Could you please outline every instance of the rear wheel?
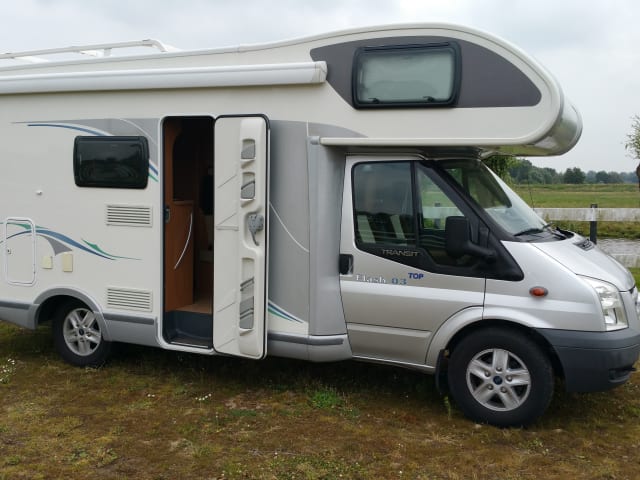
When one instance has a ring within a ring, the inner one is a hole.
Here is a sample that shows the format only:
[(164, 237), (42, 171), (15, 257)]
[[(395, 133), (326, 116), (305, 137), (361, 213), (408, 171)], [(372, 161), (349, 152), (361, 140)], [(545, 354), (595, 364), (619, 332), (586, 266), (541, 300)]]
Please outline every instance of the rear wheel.
[(448, 373), (449, 386), (454, 399), (465, 415), (475, 421), (502, 427), (521, 426), (533, 423), (546, 409), (553, 395), (554, 376), (550, 361), (538, 345), (517, 331), (503, 328), (490, 328), (469, 334), (457, 345), (451, 354)]
[(94, 312), (80, 301), (74, 300), (65, 303), (59, 309), (53, 321), (53, 336), (55, 348), (65, 361), (77, 366), (99, 366), (104, 363), (109, 353), (111, 344), (103, 338), (103, 333)]

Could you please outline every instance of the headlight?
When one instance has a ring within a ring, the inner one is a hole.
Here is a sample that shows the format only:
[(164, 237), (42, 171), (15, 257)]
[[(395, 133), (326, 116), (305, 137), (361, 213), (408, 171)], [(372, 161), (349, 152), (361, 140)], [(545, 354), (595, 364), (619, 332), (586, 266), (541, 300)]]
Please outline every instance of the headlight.
[(609, 331), (622, 329), (628, 327), (628, 322), (626, 316), (622, 299), (617, 289), (612, 285), (604, 281), (583, 277), (586, 282), (593, 287), (599, 298), (604, 318), (605, 330)]

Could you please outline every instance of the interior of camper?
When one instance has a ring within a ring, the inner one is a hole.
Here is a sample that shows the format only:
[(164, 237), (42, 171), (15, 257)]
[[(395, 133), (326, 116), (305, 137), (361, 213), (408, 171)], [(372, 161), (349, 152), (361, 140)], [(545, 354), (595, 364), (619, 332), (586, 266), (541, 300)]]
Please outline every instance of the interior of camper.
[(173, 343), (208, 348), (212, 347), (213, 248), (213, 117), (168, 117), (163, 121), (164, 181), (164, 311), (163, 333), (165, 340)]

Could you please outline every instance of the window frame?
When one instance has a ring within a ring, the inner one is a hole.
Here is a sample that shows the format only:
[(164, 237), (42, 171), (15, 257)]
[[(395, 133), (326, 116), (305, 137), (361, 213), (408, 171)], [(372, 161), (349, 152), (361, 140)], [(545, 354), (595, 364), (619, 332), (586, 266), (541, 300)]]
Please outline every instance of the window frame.
[[(73, 158), (74, 181), (76, 186), (84, 188), (105, 188), (128, 189), (146, 189), (148, 183), (150, 159), (148, 141), (145, 136), (76, 136), (74, 141)], [(87, 179), (80, 173), (81, 161), (79, 158), (79, 150), (83, 144), (112, 144), (117, 142), (128, 143), (134, 142), (139, 144), (141, 148), (141, 164), (136, 166), (137, 173), (139, 173), (134, 180), (128, 181), (103, 180)]]
[[(352, 103), (353, 107), (357, 109), (365, 109), (404, 108), (434, 108), (451, 107), (456, 105), (459, 96), (461, 83), (461, 50), (456, 41), (422, 44), (393, 45), (369, 47), (361, 47), (356, 50), (353, 57), (351, 85)], [(361, 68), (361, 59), (368, 54), (384, 52), (388, 53), (397, 52), (409, 52), (418, 50), (433, 51), (440, 51), (447, 50), (452, 52), (453, 56), (453, 73), (452, 77), (451, 94), (449, 98), (444, 100), (422, 101), (395, 101), (365, 102), (360, 99), (358, 95), (358, 79)]]

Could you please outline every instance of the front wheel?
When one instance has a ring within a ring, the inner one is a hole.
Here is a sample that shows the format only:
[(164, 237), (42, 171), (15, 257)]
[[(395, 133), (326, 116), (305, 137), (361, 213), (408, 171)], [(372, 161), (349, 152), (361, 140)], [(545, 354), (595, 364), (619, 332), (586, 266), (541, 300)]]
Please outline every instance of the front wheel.
[(53, 332), (54, 346), (63, 359), (69, 363), (78, 366), (99, 366), (104, 363), (109, 353), (111, 344), (104, 339), (100, 325), (93, 311), (79, 301), (75, 300), (64, 303), (58, 310), (53, 322)]
[(489, 328), (469, 334), (457, 344), (451, 354), (448, 372), (448, 381), (453, 398), (465, 415), (475, 421), (501, 427), (522, 426), (532, 423), (547, 409), (553, 395), (554, 377), (550, 361), (538, 345), (517, 331), (503, 328)]

